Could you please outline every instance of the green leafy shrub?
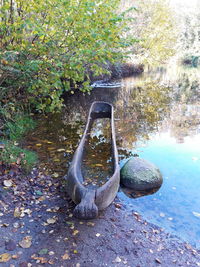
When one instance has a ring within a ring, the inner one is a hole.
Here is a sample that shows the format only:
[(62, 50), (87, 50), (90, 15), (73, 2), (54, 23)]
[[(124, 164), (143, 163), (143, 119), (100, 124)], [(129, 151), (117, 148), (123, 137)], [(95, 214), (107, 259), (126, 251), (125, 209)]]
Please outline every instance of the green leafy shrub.
[(15, 0), (11, 1), (5, 0), (0, 3), (0, 71), (1, 79), (0, 84), (1, 96), (3, 103), (12, 98), (16, 98), (25, 104), (30, 104), (39, 110), (54, 111), (61, 108), (62, 104), (61, 95), (66, 91), (80, 90), (85, 92), (90, 90), (90, 74), (99, 75), (107, 71), (102, 66), (108, 62), (112, 63), (121, 60), (124, 54), (123, 49), (130, 46), (134, 40), (121, 33), (127, 30), (127, 24), (126, 11), (119, 15), (118, 6), (121, 0), (80, 0), (76, 1), (72, 0), (33, 0), (27, 1)]

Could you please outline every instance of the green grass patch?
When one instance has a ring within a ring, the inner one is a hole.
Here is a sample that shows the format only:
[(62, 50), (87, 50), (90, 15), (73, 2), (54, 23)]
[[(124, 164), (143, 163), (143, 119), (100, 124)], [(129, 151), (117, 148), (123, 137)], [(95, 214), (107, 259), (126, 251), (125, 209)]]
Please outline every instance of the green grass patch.
[(25, 171), (26, 173), (30, 171), (36, 163), (38, 159), (36, 153), (19, 147), (14, 142), (10, 141), (1, 140), (0, 143), (0, 162), (8, 167), (13, 167), (21, 169)]
[(18, 141), (20, 143), (25, 135), (31, 130), (33, 130), (36, 124), (34, 120), (27, 114), (24, 114), (21, 110), (13, 108), (15, 106), (7, 106), (7, 108), (1, 107), (0, 110), (0, 121), (3, 125), (1, 132), (3, 133), (3, 137), (0, 140), (0, 164), (9, 169), (16, 168), (25, 171), (26, 173), (30, 171), (37, 161), (37, 155), (36, 153), (19, 147)]
[(33, 129), (34, 129), (36, 123), (33, 120), (30, 116), (26, 115), (22, 114), (24, 115), (16, 115), (12, 121), (10, 120), (5, 123), (5, 131), (7, 136), (10, 140), (17, 141), (21, 139), (27, 132)]

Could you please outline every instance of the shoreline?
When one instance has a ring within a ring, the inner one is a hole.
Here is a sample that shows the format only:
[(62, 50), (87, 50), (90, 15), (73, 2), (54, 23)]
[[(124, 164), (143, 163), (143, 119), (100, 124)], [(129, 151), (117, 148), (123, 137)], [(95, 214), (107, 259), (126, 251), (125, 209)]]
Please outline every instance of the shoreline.
[[(0, 247), (0, 258), (1, 266), (9, 267), (12, 266), (28, 267), (35, 266), (72, 266), (76, 267), (115, 266), (147, 267), (161, 266), (165, 267), (174, 266), (200, 266), (200, 251), (175, 236), (168, 233), (160, 227), (146, 221), (135, 211), (127, 211), (120, 200), (116, 197), (113, 203), (94, 220), (84, 221), (73, 218), (72, 212), (74, 205), (65, 193), (65, 187), (62, 178), (52, 178), (35, 168), (29, 176), (22, 176), (20, 173), (12, 175), (8, 174), (0, 177)], [(3, 185), (5, 180), (10, 180), (13, 184), (7, 188)], [(1, 256), (4, 252), (7, 256), (7, 262), (3, 263)], [(29, 237), (28, 242), (21, 242)]]

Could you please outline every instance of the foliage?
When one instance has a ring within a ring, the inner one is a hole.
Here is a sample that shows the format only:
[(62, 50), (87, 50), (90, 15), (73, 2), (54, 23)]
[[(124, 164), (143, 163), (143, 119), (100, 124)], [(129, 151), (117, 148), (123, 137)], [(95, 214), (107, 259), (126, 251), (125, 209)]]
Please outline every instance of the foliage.
[(197, 9), (192, 12), (194, 13), (190, 14), (190, 13), (186, 15), (184, 13), (179, 16), (179, 22), (181, 30), (179, 37), (178, 49), (180, 58), (182, 59), (182, 63), (189, 65), (192, 67), (196, 67), (200, 66), (200, 48), (199, 50), (200, 44), (200, 40), (199, 36), (200, 36), (199, 30), (200, 24), (200, 12), (198, 6)]
[(165, 0), (151, 0), (147, 1), (141, 1), (138, 8), (139, 10), (137, 18), (135, 22), (135, 34), (140, 40), (137, 46), (134, 47), (134, 51), (138, 56), (143, 63), (155, 67), (159, 66), (167, 61), (175, 52), (175, 48), (177, 40), (177, 29), (176, 22), (169, 4), (169, 1)]
[(123, 48), (130, 46), (133, 40), (130, 37), (124, 38), (121, 33), (126, 30), (126, 22), (131, 18), (126, 18), (126, 11), (118, 15), (117, 8), (120, 0), (52, 0), (43, 1), (39, 0), (21, 1), (23, 0), (5, 0), (1, 2), (0, 17), (0, 78), (1, 99), (6, 99), (16, 97), (28, 105), (30, 103), (39, 110), (54, 111), (61, 108), (62, 104), (61, 96), (63, 92), (68, 91), (74, 92), (74, 90), (78, 89), (84, 92), (89, 91), (90, 74), (97, 75), (107, 72), (102, 66), (108, 62), (112, 63), (121, 60), (123, 56)]

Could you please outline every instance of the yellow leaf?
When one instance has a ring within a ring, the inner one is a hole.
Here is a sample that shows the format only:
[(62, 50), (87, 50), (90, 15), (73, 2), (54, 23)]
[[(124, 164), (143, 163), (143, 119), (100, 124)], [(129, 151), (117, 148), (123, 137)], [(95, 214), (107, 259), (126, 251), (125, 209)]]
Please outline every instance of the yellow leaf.
[(53, 161), (56, 162), (60, 162), (60, 159), (55, 158)]
[(103, 167), (103, 165), (101, 164), (95, 164), (96, 167)]
[(59, 174), (57, 173), (55, 173), (51, 175), (55, 178), (58, 178), (59, 176)]
[(78, 230), (74, 230), (73, 234), (74, 236), (78, 234), (80, 232)]
[(21, 214), (20, 208), (18, 207), (16, 207), (14, 211), (14, 217), (15, 217), (19, 218)]
[(66, 150), (63, 148), (59, 149), (57, 149), (57, 152), (64, 152)]
[(66, 150), (66, 153), (71, 153), (73, 151), (71, 150)]
[(11, 259), (11, 255), (8, 253), (3, 253), (5, 254), (1, 254), (0, 257), (0, 262), (6, 262), (10, 260)]
[(42, 146), (43, 145), (39, 143), (35, 145), (37, 146), (38, 147)]

